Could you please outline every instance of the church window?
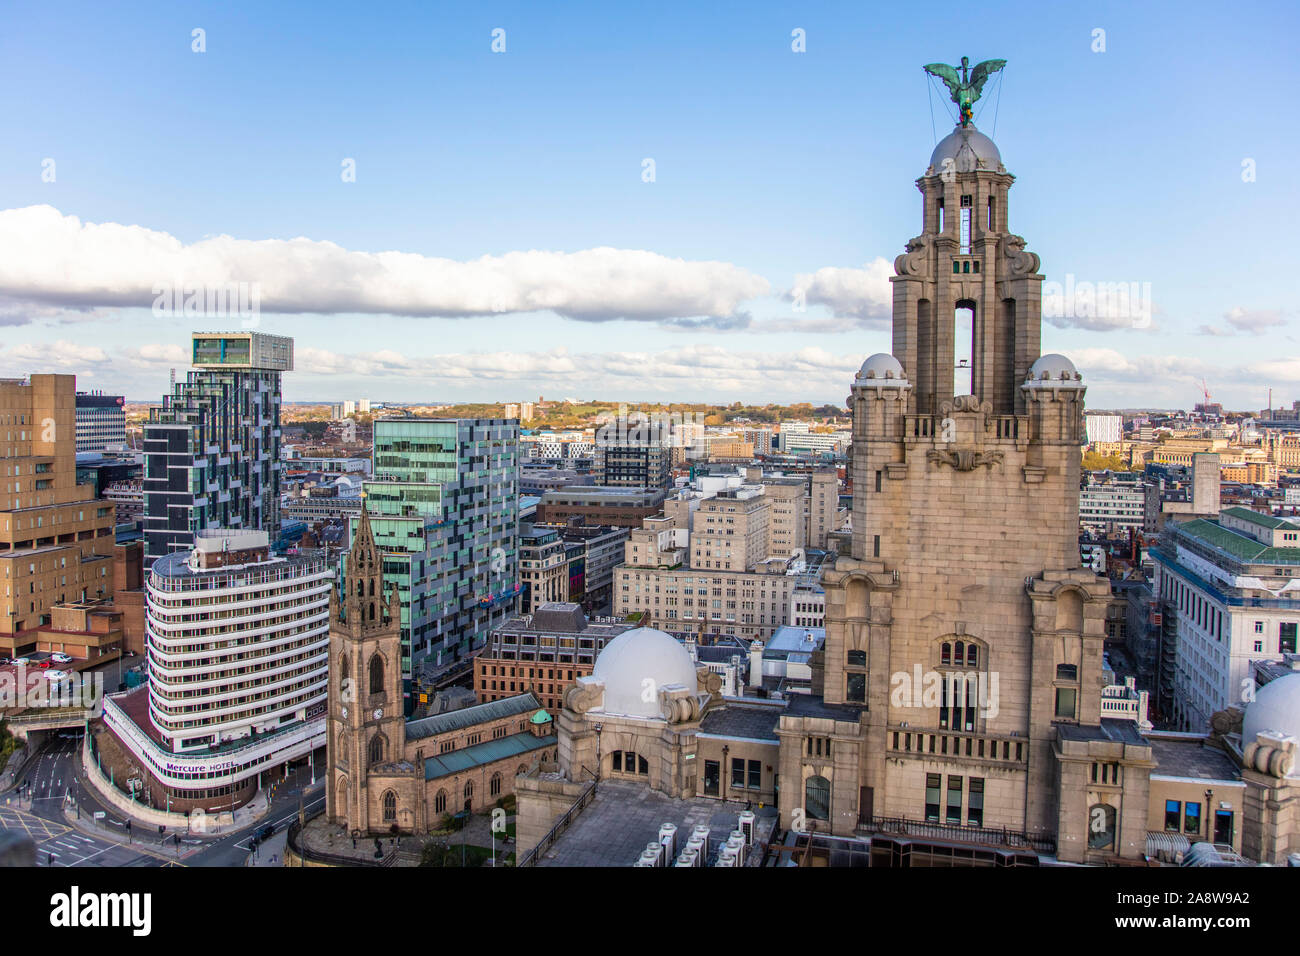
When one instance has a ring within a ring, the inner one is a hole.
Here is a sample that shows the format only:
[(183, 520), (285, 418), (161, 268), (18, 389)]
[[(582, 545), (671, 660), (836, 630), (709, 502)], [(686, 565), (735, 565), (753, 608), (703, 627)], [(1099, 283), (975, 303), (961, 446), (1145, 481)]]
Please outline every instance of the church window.
[(490, 794), (495, 797), (500, 795), (502, 779), (500, 772), (494, 773), (490, 780)]
[(384, 748), (382, 736), (377, 734), (371, 739), (368, 750), (369, 765), (377, 764), (383, 761)]
[(389, 791), (384, 794), (382, 811), (384, 823), (392, 823), (396, 821), (397, 812), (396, 797), (392, 791)]
[(467, 781), (464, 786), (463, 794), (465, 799), (468, 801), (472, 799), (474, 790), (473, 781)]
[(380, 655), (376, 654), (371, 657), (369, 668), (369, 674), (370, 694), (376, 694), (383, 693), (384, 689), (384, 671), (383, 660)]
[(447, 795), (446, 791), (440, 789), (435, 796), (434, 805), (434, 809), (436, 813), (442, 813), (446, 812), (447, 802)]

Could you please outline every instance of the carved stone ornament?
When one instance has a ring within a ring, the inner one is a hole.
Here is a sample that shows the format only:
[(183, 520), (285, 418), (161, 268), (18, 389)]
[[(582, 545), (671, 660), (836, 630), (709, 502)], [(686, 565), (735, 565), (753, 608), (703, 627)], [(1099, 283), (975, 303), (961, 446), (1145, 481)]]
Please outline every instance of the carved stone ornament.
[(1008, 235), (1003, 242), (1004, 253), (1009, 262), (1009, 270), (1012, 275), (1025, 275), (1036, 274), (1040, 266), (1040, 257), (1035, 253), (1027, 251), (1025, 247), (1027, 243), (1022, 237), (1015, 235)]
[(919, 236), (910, 240), (905, 247), (906, 252), (896, 257), (894, 265), (896, 274), (902, 276), (906, 275), (911, 276), (921, 275), (925, 274), (926, 258), (926, 250), (929, 240), (924, 236)]
[(981, 467), (1001, 466), (1004, 458), (1002, 451), (981, 451), (973, 449), (942, 450), (932, 449), (927, 452), (927, 461), (933, 464), (947, 465), (960, 472), (969, 472)]

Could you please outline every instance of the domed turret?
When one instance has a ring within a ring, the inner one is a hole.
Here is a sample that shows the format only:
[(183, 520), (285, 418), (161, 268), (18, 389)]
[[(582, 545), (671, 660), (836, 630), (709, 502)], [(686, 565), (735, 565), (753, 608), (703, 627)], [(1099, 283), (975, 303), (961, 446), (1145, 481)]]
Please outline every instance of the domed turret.
[[(973, 126), (958, 126), (934, 148), (929, 165), (936, 175), (947, 170), (965, 173), (979, 170), (1004, 171), (999, 150), (991, 139)], [(951, 164), (945, 165), (945, 160), (952, 160)]]
[(894, 386), (906, 383), (906, 375), (902, 365), (895, 357), (887, 353), (876, 353), (864, 361), (857, 376), (857, 384), (889, 385)]
[(1043, 387), (1083, 387), (1082, 377), (1068, 357), (1055, 353), (1049, 353), (1039, 357), (1032, 365), (1024, 386)]

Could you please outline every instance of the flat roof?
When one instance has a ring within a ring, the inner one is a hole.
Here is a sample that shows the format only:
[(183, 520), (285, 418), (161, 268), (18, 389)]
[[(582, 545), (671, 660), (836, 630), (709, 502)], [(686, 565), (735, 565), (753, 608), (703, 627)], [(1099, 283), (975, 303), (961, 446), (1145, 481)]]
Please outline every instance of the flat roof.
[(1152, 734), (1148, 738), (1157, 767), (1152, 771), (1153, 775), (1189, 777), (1223, 780), (1240, 780), (1240, 771), (1230, 757), (1223, 751), (1206, 745), (1204, 738), (1194, 739), (1168, 737)]

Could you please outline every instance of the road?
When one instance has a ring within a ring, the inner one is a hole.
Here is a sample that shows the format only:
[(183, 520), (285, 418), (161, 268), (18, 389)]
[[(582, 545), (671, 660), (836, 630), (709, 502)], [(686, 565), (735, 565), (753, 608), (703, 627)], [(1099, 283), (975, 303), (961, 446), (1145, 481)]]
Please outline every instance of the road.
[[(24, 831), (36, 844), (37, 866), (243, 866), (251, 853), (252, 834), (271, 823), (280, 837), (262, 850), (266, 854), (283, 854), (283, 833), (298, 813), (300, 797), (309, 813), (323, 802), (323, 780), (311, 785), (308, 767), (294, 767), (286, 778), (273, 784), (270, 811), (262, 820), (239, 831), (206, 838), (168, 831), (161, 839), (155, 827), (135, 822), (128, 834), (125, 817), (118, 809), (104, 806), (77, 773), (81, 734), (68, 734), (49, 741), (25, 768), (19, 786), (0, 796), (0, 830)], [(62, 812), (70, 796), (75, 803), (84, 829), (73, 827)]]

